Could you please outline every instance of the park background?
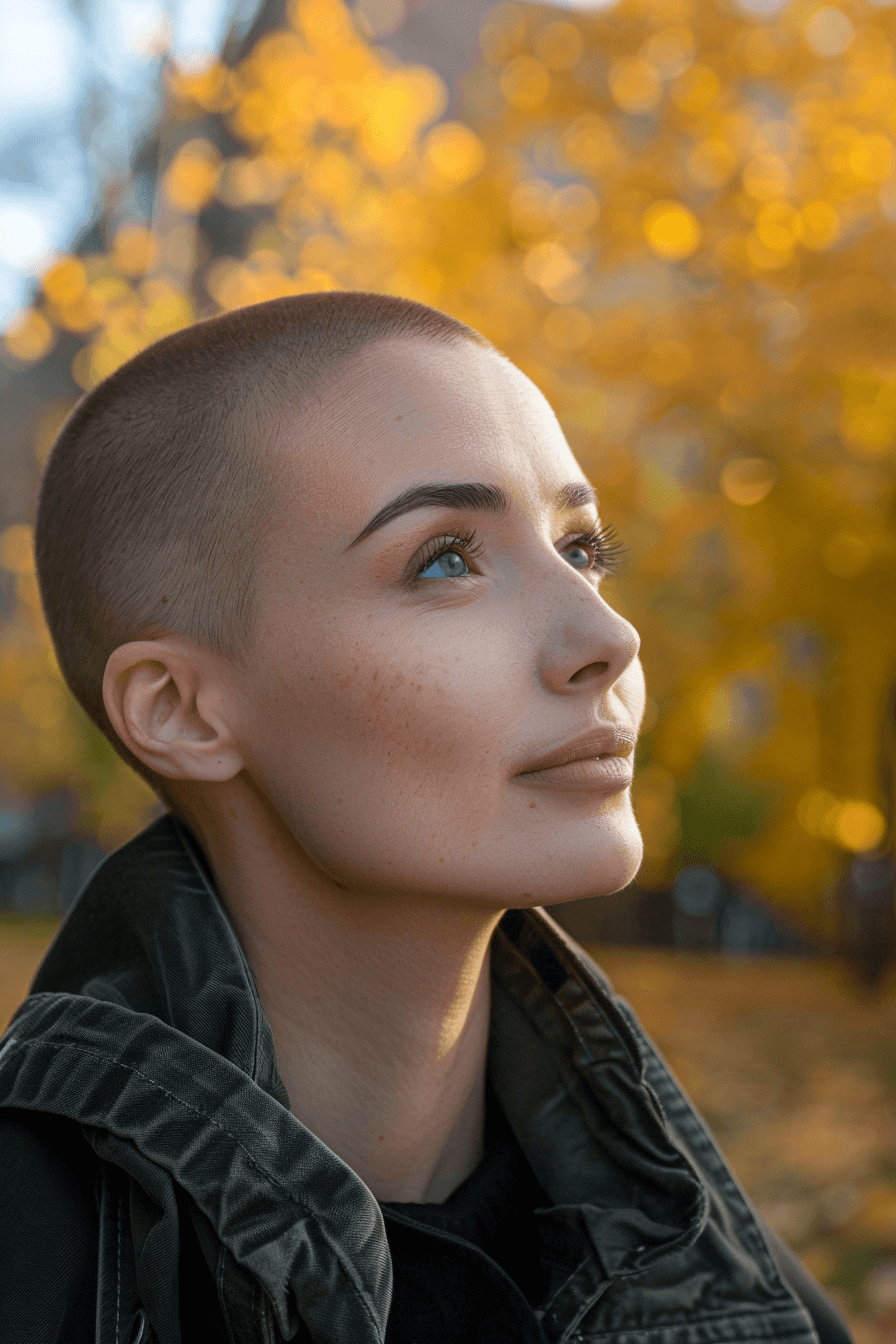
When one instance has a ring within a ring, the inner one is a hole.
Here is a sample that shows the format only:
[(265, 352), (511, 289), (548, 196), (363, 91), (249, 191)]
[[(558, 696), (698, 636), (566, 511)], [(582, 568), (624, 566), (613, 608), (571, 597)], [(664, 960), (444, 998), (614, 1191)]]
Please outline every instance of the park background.
[(0, 1010), (8, 1020), (55, 925), (98, 860), (157, 814), (157, 801), (80, 713), (61, 681), (40, 612), (30, 530), (41, 462), (76, 398), (149, 342), (200, 317), (279, 295), (340, 287), (392, 292), (439, 306), (482, 331), (544, 389), (629, 556), (606, 595), (641, 631), (649, 695), (634, 790), (646, 851), (638, 883), (619, 896), (559, 912), (643, 1014), (771, 1223), (795, 1246), (849, 1314), (860, 1344), (896, 1340), (896, 1066), (892, 833), (896, 803), (896, 341), (896, 5), (868, 0), (624, 0), (596, 5), (490, 4), (482, 0), (264, 0), (250, 4), (40, 0), (26, 16), (7, 1), (0, 8), (0, 434)]

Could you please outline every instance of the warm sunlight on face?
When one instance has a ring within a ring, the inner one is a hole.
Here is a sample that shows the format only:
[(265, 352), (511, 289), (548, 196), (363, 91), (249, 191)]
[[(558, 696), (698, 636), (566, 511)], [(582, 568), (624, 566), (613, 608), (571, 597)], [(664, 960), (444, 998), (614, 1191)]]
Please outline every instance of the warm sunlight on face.
[(286, 507), (273, 514), (249, 666), (236, 688), (237, 724), (247, 766), (313, 864), (354, 890), (470, 900), (499, 908), (557, 902), (618, 889), (636, 873), (642, 851), (628, 786), (644, 695), (636, 632), (600, 596), (602, 566), (612, 559), (585, 479), (547, 402), (528, 379), (500, 356), (470, 344), (444, 346), (393, 340), (377, 344), (338, 369), (310, 423), (283, 422), (275, 448), (286, 482)]

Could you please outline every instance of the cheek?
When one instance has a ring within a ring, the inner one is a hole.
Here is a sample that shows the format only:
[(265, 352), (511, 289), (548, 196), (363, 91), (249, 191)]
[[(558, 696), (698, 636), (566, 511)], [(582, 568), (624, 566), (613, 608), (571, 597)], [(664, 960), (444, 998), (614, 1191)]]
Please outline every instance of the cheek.
[[(508, 751), (518, 746), (520, 729), (533, 704), (531, 661), (522, 645), (525, 621), (487, 622), (454, 630), (444, 612), (437, 623), (417, 622), (409, 632), (396, 621), (374, 632), (366, 618), (340, 620), (340, 630), (324, 626), (298, 649), (287, 630), (267, 647), (265, 669), (253, 685), (245, 733), (248, 767), (311, 863), (340, 883), (477, 898), (506, 904), (510, 892), (520, 904), (552, 903), (623, 886), (637, 869), (638, 836), (627, 797), (596, 805), (568, 794), (536, 796), (512, 787)], [(644, 692), (640, 665), (631, 665), (613, 689), (634, 724)]]
[(628, 712), (635, 727), (639, 725), (644, 712), (646, 700), (646, 689), (643, 668), (639, 658), (635, 658), (622, 674), (614, 686), (614, 692)]
[(349, 835), (352, 848), (389, 849), (425, 835), (457, 839), (457, 833), (494, 824), (503, 800), (503, 756), (516, 717), (504, 663), (494, 642), (487, 646), (466, 634), (463, 641), (417, 637), (401, 640), (395, 628), (366, 639), (327, 635), (312, 658), (286, 658), (286, 650), (273, 661), (290, 673), (268, 678), (253, 712), (251, 756), (266, 789), (299, 840), (323, 858), (325, 851), (343, 851)]

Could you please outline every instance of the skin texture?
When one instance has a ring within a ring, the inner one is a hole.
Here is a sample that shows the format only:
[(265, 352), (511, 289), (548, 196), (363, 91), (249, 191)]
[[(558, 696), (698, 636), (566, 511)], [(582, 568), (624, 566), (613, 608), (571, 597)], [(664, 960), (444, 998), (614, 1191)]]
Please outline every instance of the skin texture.
[[(103, 697), (115, 729), (134, 753), (169, 780), (175, 806), (203, 845), (259, 986), (294, 1114), (348, 1163), (381, 1200), (443, 1201), (474, 1168), (482, 1153), (484, 1079), (489, 1015), (488, 944), (502, 911), (615, 891), (635, 875), (642, 851), (628, 791), (568, 790), (518, 777), (542, 756), (602, 723), (613, 722), (634, 741), (645, 703), (636, 632), (606, 602), (575, 538), (595, 523), (595, 506), (555, 509), (558, 488), (585, 480), (546, 401), (524, 375), (495, 353), (466, 343), (447, 346), (392, 339), (364, 349), (325, 384), (313, 416), (279, 423), (269, 442), (284, 490), (272, 507), (251, 649), (238, 666), (178, 635), (135, 641), (118, 648), (107, 663)], [(504, 515), (428, 506), (400, 517), (353, 545), (374, 514), (402, 490), (429, 482), (480, 482), (501, 487), (511, 500)], [(445, 577), (431, 563), (435, 542), (474, 530), (481, 549)]]

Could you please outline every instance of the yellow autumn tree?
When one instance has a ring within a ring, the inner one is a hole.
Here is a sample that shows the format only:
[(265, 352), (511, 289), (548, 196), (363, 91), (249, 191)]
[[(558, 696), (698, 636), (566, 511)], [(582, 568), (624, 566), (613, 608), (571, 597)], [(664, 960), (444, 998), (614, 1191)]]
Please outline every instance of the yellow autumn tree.
[[(442, 121), (446, 93), (432, 71), (403, 66), (368, 41), (339, 0), (295, 0), (286, 29), (266, 34), (234, 69), (218, 64), (196, 75), (170, 69), (164, 143), (172, 145), (151, 224), (122, 224), (102, 254), (62, 258), (43, 276), (40, 296), (4, 336), (8, 359), (40, 360), (61, 331), (79, 334), (73, 377), (86, 389), (154, 338), (206, 314), (279, 295), (335, 287), (382, 289), (438, 305), (482, 330), (544, 388), (631, 555), (610, 593), (641, 630), (651, 698), (636, 789), (646, 842), (645, 883), (665, 883), (683, 860), (708, 860), (763, 891), (815, 929), (830, 927), (825, 897), (845, 855), (885, 843), (893, 804), (886, 786), (896, 651), (891, 616), (896, 567), (891, 531), (896, 404), (894, 258), (896, 93), (896, 10), (859, 0), (835, 6), (797, 0), (767, 18), (695, 0), (623, 0), (610, 10), (561, 12), (536, 5), (500, 5), (482, 29), (482, 64), (466, 83), (464, 120)], [(40, 629), (24, 522), (3, 535), (1, 562), (16, 573), (22, 601), (3, 641), (2, 760), (14, 783), (33, 790), (73, 780), (106, 839), (118, 838), (137, 822), (148, 799), (64, 700)]]

